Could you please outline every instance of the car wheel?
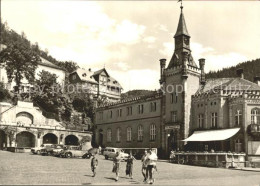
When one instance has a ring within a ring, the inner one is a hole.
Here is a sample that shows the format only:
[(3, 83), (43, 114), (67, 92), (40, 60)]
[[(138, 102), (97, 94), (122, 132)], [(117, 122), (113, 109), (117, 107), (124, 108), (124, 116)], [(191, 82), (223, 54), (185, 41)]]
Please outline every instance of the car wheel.
[(72, 154), (70, 153), (66, 153), (66, 158), (71, 158), (72, 156)]
[(37, 154), (40, 155), (40, 151), (38, 150), (37, 149)]
[(105, 154), (105, 159), (108, 160), (108, 156), (106, 155)]

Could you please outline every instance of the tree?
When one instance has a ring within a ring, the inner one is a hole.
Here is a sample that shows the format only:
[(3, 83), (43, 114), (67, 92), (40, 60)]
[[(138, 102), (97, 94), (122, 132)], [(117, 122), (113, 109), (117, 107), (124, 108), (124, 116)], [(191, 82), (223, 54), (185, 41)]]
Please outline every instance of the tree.
[(0, 52), (0, 56), (1, 60), (0, 63), (4, 64), (7, 72), (7, 76), (9, 81), (15, 81), (17, 88), (17, 92), (20, 93), (20, 89), (21, 83), (24, 78), (28, 80), (30, 83), (34, 81), (35, 75), (35, 71), (37, 67), (38, 62), (40, 62), (40, 59), (38, 55), (30, 49), (30, 47), (24, 43), (17, 41), (8, 44), (7, 47)]
[(62, 91), (60, 86), (57, 82), (57, 76), (54, 74), (52, 74), (47, 71), (43, 71), (38, 74), (39, 76), (38, 81), (37, 79), (34, 88), (33, 101), (39, 105), (44, 111), (45, 109), (45, 114), (53, 113), (57, 116), (61, 116), (60, 117), (56, 117), (54, 118), (59, 118), (59, 120), (63, 119), (65, 120), (69, 120), (72, 111), (72, 107), (70, 101)]
[(0, 82), (0, 101), (6, 101), (11, 100), (11, 96), (8, 91), (8, 90), (5, 89), (3, 84), (4, 83)]

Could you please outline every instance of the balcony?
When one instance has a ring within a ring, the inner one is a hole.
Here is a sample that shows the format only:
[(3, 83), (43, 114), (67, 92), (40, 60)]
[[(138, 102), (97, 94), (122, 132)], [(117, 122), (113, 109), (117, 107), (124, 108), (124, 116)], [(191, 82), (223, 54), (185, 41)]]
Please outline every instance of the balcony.
[(253, 135), (260, 135), (260, 124), (250, 124), (248, 127), (248, 131)]

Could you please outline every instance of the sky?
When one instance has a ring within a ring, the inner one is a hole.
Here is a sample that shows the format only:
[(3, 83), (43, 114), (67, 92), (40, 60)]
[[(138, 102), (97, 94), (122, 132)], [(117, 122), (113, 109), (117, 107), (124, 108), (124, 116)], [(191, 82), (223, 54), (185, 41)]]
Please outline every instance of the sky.
[[(9, 27), (19, 33), (23, 31), (32, 43), (38, 42), (41, 49), (47, 49), (50, 55), (58, 60), (67, 61), (71, 60), (77, 62), (81, 68), (98, 70), (105, 66), (109, 74), (119, 81), (125, 91), (136, 89), (145, 89), (154, 90), (159, 88), (159, 82), (160, 70), (159, 59), (166, 58), (168, 63), (174, 51), (174, 35), (176, 31), (180, 13), (180, 4), (175, 1), (112, 1), (42, 0), (1, 0), (1, 17), (3, 22), (7, 21)], [(183, 1), (183, 10), (188, 31), (191, 37), (191, 48), (193, 57), (198, 65), (198, 58), (206, 58), (205, 71), (217, 70), (260, 57), (260, 2), (254, 1)]]

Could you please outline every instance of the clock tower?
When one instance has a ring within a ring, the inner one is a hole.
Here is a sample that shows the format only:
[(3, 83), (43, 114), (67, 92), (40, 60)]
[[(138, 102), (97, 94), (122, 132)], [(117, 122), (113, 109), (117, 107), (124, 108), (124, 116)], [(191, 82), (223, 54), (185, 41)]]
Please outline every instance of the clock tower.
[(164, 129), (163, 138), (163, 147), (168, 154), (171, 149), (180, 150), (185, 150), (186, 144), (182, 140), (187, 138), (189, 134), (191, 122), (191, 96), (195, 94), (198, 90), (200, 85), (200, 73), (201, 69), (197, 67), (197, 66), (192, 56), (190, 46), (190, 36), (187, 29), (184, 17), (183, 10), (183, 6), (181, 6), (181, 11), (177, 28), (177, 30), (174, 36), (175, 44), (175, 48), (171, 59), (166, 69), (166, 59), (160, 59), (161, 71), (161, 76), (160, 83), (164, 93), (163, 100), (164, 105), (163, 109), (163, 114), (162, 125)]

